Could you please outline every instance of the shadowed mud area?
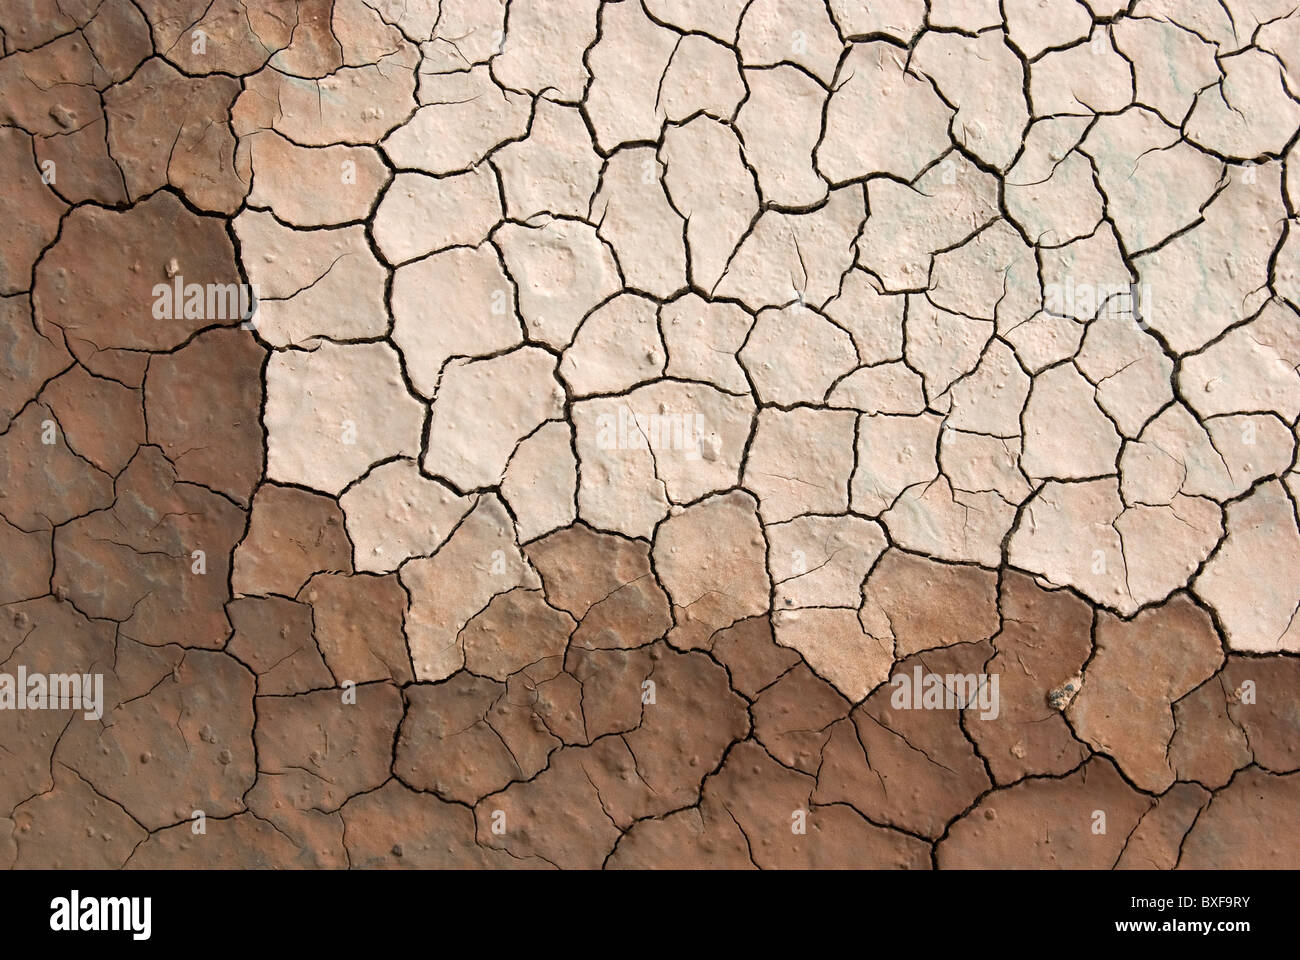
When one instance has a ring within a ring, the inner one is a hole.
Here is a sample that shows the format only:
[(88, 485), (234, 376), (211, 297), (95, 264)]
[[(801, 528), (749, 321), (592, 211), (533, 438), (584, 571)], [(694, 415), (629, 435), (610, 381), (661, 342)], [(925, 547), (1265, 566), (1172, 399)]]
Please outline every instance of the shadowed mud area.
[(829, 0), (6, 0), (0, 16), (0, 865), (11, 867), (1300, 868), (1300, 473), (1295, 466), (1300, 395), (1300, 16), (1291, 0)]

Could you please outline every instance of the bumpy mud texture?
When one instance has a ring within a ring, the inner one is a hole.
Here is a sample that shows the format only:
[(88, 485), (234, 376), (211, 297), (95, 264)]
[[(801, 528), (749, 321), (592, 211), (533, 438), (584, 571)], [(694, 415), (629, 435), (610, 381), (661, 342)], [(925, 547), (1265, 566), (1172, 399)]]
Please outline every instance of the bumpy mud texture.
[[(0, 604), (0, 864), (16, 867), (1300, 867), (1300, 472), (1295, 468), (1300, 395), (1300, 16), (1291, 0), (622, 0), (13, 0), (0, 10)], [(102, 709), (37, 709), (32, 676), (103, 675)]]

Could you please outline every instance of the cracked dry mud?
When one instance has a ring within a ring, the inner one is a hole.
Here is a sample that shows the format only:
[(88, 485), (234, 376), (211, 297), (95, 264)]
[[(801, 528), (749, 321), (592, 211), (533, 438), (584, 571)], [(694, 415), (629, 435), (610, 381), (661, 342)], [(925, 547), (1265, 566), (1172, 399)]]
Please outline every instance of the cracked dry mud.
[[(0, 864), (17, 867), (1300, 867), (1300, 788), (1300, 311), (1300, 16), (1291, 0), (620, 0), (14, 0), (0, 11), (0, 313), (0, 672), (103, 674), (102, 718), (74, 709), (0, 710)], [(996, 707), (898, 695), (911, 678), (996, 678)], [(211, 290), (245, 282), (258, 291), (255, 317), (212, 311)], [(194, 284), (203, 302), (159, 310), (160, 293)]]

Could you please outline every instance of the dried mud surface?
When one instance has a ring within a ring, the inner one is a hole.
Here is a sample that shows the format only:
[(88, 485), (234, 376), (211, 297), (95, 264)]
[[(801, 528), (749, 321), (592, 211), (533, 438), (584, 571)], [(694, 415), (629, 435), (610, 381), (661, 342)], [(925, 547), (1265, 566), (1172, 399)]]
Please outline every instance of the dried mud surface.
[[(1289, 0), (829, 0), (13, 0), (0, 14), (0, 673), (103, 675), (102, 711), (0, 708), (0, 865), (11, 867), (930, 868), (1300, 867), (1300, 473), (1295, 466), (1300, 397), (1300, 15)], [(220, 308), (230, 284), (257, 290), (255, 314)]]

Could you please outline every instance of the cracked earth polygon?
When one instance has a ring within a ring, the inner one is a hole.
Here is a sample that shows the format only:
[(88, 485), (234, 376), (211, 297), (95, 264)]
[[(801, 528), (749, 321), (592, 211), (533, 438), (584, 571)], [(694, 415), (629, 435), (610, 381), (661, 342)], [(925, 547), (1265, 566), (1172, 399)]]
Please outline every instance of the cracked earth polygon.
[(13, 867), (1223, 868), (1300, 866), (1300, 470), (1300, 16), (1291, 0), (618, 0), (16, 0), (0, 8), (0, 428), (0, 864)]

